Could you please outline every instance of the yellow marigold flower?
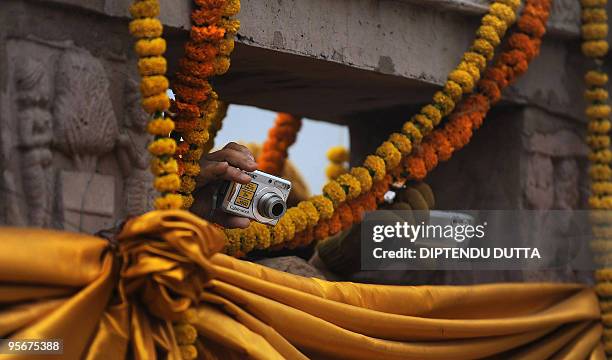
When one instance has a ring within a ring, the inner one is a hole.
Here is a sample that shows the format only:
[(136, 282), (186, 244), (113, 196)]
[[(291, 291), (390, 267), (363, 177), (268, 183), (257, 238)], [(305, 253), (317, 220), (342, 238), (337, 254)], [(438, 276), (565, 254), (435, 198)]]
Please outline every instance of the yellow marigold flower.
[(402, 134), (398, 133), (392, 133), (389, 137), (388, 141), (389, 141), (399, 150), (402, 155), (406, 155), (410, 153), (412, 150), (412, 145), (410, 139), (406, 136)]
[(224, 39), (220, 41), (218, 45), (219, 53), (220, 55), (229, 56), (232, 52), (233, 51), (235, 46), (235, 42), (234, 39), (230, 38), (228, 39)]
[(196, 186), (196, 182), (194, 178), (190, 176), (182, 176), (179, 191), (182, 193), (188, 194), (194, 191)]
[(163, 136), (168, 136), (174, 129), (174, 121), (169, 118), (157, 118), (147, 123), (147, 129), (148, 133), (152, 135)]
[(610, 130), (612, 126), (611, 127), (611, 122), (608, 120), (591, 120), (588, 124), (588, 131), (591, 133), (603, 134), (607, 134)]
[(375, 181), (379, 181), (383, 179), (386, 174), (385, 161), (381, 157), (374, 155), (368, 155), (365, 160), (363, 166), (364, 167), (369, 170), (370, 174)]
[(343, 163), (348, 161), (349, 159), (349, 153), (347, 149), (343, 146), (334, 146), (329, 148), (326, 154), (328, 160), (334, 163)]
[(592, 196), (590, 197), (589, 198), (589, 205), (591, 208), (603, 210), (611, 210), (612, 208), (612, 196), (602, 196), (600, 197), (596, 196)]
[(594, 88), (590, 89), (586, 89), (584, 96), (586, 100), (593, 101), (598, 101), (602, 102), (607, 100), (609, 95), (607, 90), (603, 88)]
[(323, 194), (331, 200), (335, 208), (341, 203), (346, 200), (346, 193), (342, 187), (337, 181), (331, 180), (323, 187)]
[(590, 166), (589, 171), (589, 175), (593, 180), (602, 181), (609, 181), (612, 177), (612, 170), (608, 165), (602, 164), (595, 164)]
[(489, 9), (489, 14), (495, 16), (506, 23), (508, 27), (510, 25), (515, 22), (516, 16), (515, 11), (510, 7), (508, 5), (497, 2), (491, 5)]
[(443, 90), (453, 101), (457, 102), (461, 99), (463, 92), (461, 86), (457, 83), (453, 81), (450, 80), (446, 82)]
[(188, 143), (193, 144), (200, 146), (204, 145), (208, 140), (209, 138), (209, 134), (207, 130), (200, 131), (198, 130), (193, 130), (195, 131), (191, 131), (188, 133), (183, 135), (185, 139)]
[(582, 23), (607, 23), (608, 19), (606, 9), (600, 8), (587, 8), (582, 10)]
[(421, 108), (421, 113), (426, 115), (433, 122), (434, 126), (437, 126), (442, 118), (442, 116), (445, 116), (451, 113), (455, 106), (455, 102), (447, 95), (443, 91), (439, 91), (434, 94), (433, 101), (436, 106), (428, 105), (422, 109)]
[(422, 114), (417, 114), (412, 117), (411, 122), (415, 124), (415, 126), (419, 128), (419, 129), (424, 136), (428, 135), (433, 129), (433, 122), (426, 116)]
[(270, 227), (266, 225), (253, 221), (249, 226), (253, 231), (255, 235), (256, 241), (255, 248), (260, 249), (265, 249), (269, 247), (271, 242), (271, 238)]
[(320, 217), (319, 213), (317, 209), (313, 204), (311, 201), (301, 201), (298, 205), (297, 204), (298, 208), (302, 210), (306, 216), (308, 224), (307, 225), (308, 227), (312, 227), (316, 226), (319, 221)]
[(606, 73), (593, 70), (589, 71), (585, 74), (585, 81), (588, 86), (604, 86), (607, 84), (608, 80), (608, 76)]
[(308, 225), (308, 220), (307, 216), (303, 210), (297, 207), (293, 207), (288, 209), (285, 216), (291, 217), (290, 218), (295, 227), (295, 231), (298, 232), (304, 231)]
[(199, 175), (201, 170), (200, 165), (198, 162), (192, 161), (183, 161), (183, 165), (184, 171), (185, 174), (190, 176), (194, 176), (194, 177)]
[(610, 163), (612, 160), (612, 152), (607, 149), (603, 149), (605, 150), (596, 151), (592, 151), (590, 152), (588, 157), (591, 162), (606, 163)]
[(495, 28), (489, 25), (481, 25), (477, 30), (476, 34), (479, 37), (486, 40), (491, 44), (495, 46), (499, 45), (501, 41), (499, 36)]
[(139, 57), (155, 57), (163, 55), (165, 52), (167, 47), (166, 42), (163, 38), (158, 38), (148, 39), (144, 38), (137, 41), (134, 46), (134, 50)]
[[(478, 69), (479, 73), (485, 70), (487, 65), (487, 61), (485, 57), (482, 55), (478, 53), (474, 52), (466, 52), (463, 56), (463, 61), (467, 63), (472, 64)], [(477, 76), (480, 77), (480, 75)], [(467, 71), (470, 72), (472, 71)]]
[(608, 226), (593, 226), (592, 228), (593, 234), (595, 237), (600, 238), (608, 238), (608, 239), (612, 237), (612, 227)]
[(228, 17), (236, 15), (240, 11), (241, 5), (240, 0), (227, 0), (225, 5), (223, 9), (223, 14)]
[(588, 136), (587, 137), (587, 144), (593, 149), (608, 148), (610, 145), (610, 140), (609, 136), (605, 135), (590, 135)]
[(607, 40), (590, 40), (582, 43), (582, 51), (585, 56), (593, 58), (600, 58), (605, 56), (609, 50), (609, 46)]
[(473, 77), (467, 72), (463, 70), (456, 69), (450, 73), (448, 79), (457, 83), (460, 85), (464, 93), (472, 93), (474, 85)]
[(155, 95), (166, 92), (168, 88), (169, 84), (168, 80), (165, 76), (161, 75), (157, 75), (153, 76), (146, 76), (142, 77), (140, 87), (141, 93), (143, 97), (147, 97)]
[(314, 197), (309, 200), (319, 213), (320, 219), (324, 220), (329, 219), (333, 215), (334, 211), (333, 203), (327, 197), (320, 195)]
[(418, 144), (421, 142), (423, 135), (421, 132), (412, 121), (406, 121), (402, 127), (402, 132), (411, 140), (413, 144)]
[(170, 106), (170, 100), (165, 92), (157, 95), (146, 97), (142, 99), (142, 106), (145, 111), (150, 114), (153, 114), (157, 112), (162, 112), (167, 111)]
[(229, 57), (225, 56), (220, 56), (216, 57), (213, 64), (215, 73), (216, 75), (220, 75), (224, 74), (229, 70), (230, 66), (230, 61)]
[(361, 187), (362, 193), (366, 193), (367, 192), (371, 189), (373, 181), (369, 171), (366, 168), (362, 167), (355, 167), (351, 169), (350, 174), (354, 176), (359, 182)]
[(484, 39), (479, 39), (481, 38), (475, 40), (472, 46), (472, 50), (484, 56), (487, 60), (491, 60), (493, 58), (495, 49), (493, 45), (486, 40)]
[(211, 121), (205, 118), (201, 118), (195, 121), (194, 131), (195, 130), (204, 131), (204, 130), (208, 131), (209, 127), (210, 129)]
[(145, 0), (141, 1), (135, 2), (129, 8), (130, 13), (133, 18), (151, 18), (159, 16), (160, 10), (159, 4), (157, 0)]
[[(604, 195), (612, 195), (612, 182), (606, 181), (602, 181), (604, 182), (592, 182), (591, 185), (591, 189), (594, 194), (599, 196)], [(610, 219), (606, 219), (606, 222), (609, 222)], [(610, 243), (612, 246), (612, 241)]]
[(256, 231), (253, 227), (249, 226), (241, 232), (240, 242), (241, 244), (241, 249), (240, 249), (242, 253), (247, 254), (255, 248), (257, 244), (257, 240)]
[(166, 156), (173, 155), (176, 150), (176, 143), (174, 139), (170, 138), (159, 138), (150, 143), (148, 149), (150, 153), (156, 156)]
[(480, 71), (477, 66), (473, 63), (467, 62), (468, 61), (463, 61), (458, 64), (458, 65), (456, 69), (465, 71), (470, 74), (473, 80), (474, 84), (476, 84), (480, 78)]
[(601, 40), (606, 39), (608, 32), (608, 25), (605, 23), (590, 23), (588, 24), (584, 24), (581, 28), (581, 32), (583, 39), (590, 40)]
[(295, 236), (296, 229), (294, 224), (291, 218), (287, 216), (283, 216), (279, 221), (277, 225), (280, 224), (283, 226), (284, 236), (284, 241), (288, 241), (292, 240)]
[(340, 164), (332, 163), (330, 163), (326, 168), (326, 177), (331, 180), (335, 179), (339, 176), (347, 172), (348, 171), (346, 167)]
[(346, 194), (347, 200), (351, 200), (357, 197), (361, 194), (361, 186), (359, 181), (353, 176), (349, 174), (344, 174), (340, 176), (335, 180), (340, 184)]
[(386, 169), (393, 169), (398, 166), (401, 160), (401, 154), (399, 150), (389, 141), (384, 141), (376, 150), (376, 155), (380, 156), (385, 161)]
[(174, 158), (170, 157), (166, 159), (162, 159), (155, 157), (151, 158), (150, 167), (151, 171), (154, 175), (159, 176), (165, 174), (173, 174), (178, 173), (178, 163)]
[(584, 7), (602, 7), (606, 5), (607, 4), (607, 0), (581, 0), (581, 5)]
[(138, 19), (132, 20), (129, 24), (129, 30), (132, 35), (137, 38), (153, 38), (160, 37), (163, 32), (163, 26), (159, 20), (154, 18), (144, 18), (142, 19)]
[[(482, 19), (482, 24), (492, 26), (497, 32), (500, 38), (504, 35), (508, 27), (506, 23), (496, 16), (490, 14), (486, 14)], [(484, 68), (480, 70), (484, 70)]]
[(496, 0), (496, 2), (505, 4), (505, 5), (509, 6), (512, 10), (516, 11), (520, 6), (521, 4), (521, 0)]
[(154, 187), (160, 192), (173, 192), (178, 190), (181, 185), (181, 180), (177, 174), (169, 174), (156, 177), (154, 181)]
[(217, 23), (217, 27), (218, 26), (225, 29), (226, 33), (226, 37), (233, 37), (236, 35), (240, 28), (240, 21), (236, 19), (222, 19)]
[(166, 194), (162, 197), (155, 198), (154, 204), (156, 209), (161, 210), (176, 209), (180, 209), (182, 206), (182, 196), (178, 194)]
[(197, 147), (199, 148), (189, 150), (185, 156), (183, 157), (187, 160), (194, 161), (199, 161), (203, 154), (203, 150), (201, 147)]
[(160, 56), (150, 57), (142, 58), (138, 60), (138, 68), (140, 76), (164, 75), (167, 70), (167, 63), (165, 58)]
[(225, 246), (223, 252), (228, 255), (233, 256), (237, 254), (241, 246), (240, 241), (242, 229), (225, 229), (224, 232), (226, 237), (226, 241)]
[(586, 116), (590, 118), (591, 119), (595, 119), (606, 118), (610, 115), (611, 111), (611, 109), (610, 105), (604, 104), (593, 104), (595, 105), (590, 105), (586, 108), (585, 112)]
[(192, 195), (188, 194), (189, 195), (182, 194), (182, 209), (186, 210), (190, 209), (194, 202), (194, 199)]

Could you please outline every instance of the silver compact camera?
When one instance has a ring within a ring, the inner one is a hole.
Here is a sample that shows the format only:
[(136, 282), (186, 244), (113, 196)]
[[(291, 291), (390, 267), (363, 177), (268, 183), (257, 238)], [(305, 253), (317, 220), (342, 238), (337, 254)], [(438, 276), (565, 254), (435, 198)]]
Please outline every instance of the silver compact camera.
[(257, 170), (252, 172), (244, 172), (252, 178), (251, 182), (247, 184), (243, 184), (227, 181), (220, 186), (216, 194), (215, 207), (219, 208), (228, 213), (249, 218), (264, 224), (275, 225), (287, 210), (287, 200), (291, 187), (291, 182), (282, 178), (278, 177)]

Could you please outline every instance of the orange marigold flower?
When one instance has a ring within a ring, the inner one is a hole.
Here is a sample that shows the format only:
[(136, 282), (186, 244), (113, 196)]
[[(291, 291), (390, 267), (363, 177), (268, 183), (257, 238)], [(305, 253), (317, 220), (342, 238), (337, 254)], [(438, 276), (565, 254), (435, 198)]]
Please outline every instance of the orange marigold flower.
[(423, 157), (417, 156), (409, 156), (405, 161), (405, 169), (409, 172), (409, 176), (413, 179), (419, 180), (423, 179), (427, 175), (427, 171)]
[(211, 25), (209, 26), (192, 26), (190, 34), (192, 40), (196, 42), (217, 41), (221, 40), (225, 37), (226, 30), (222, 28), (215, 25)]
[(187, 103), (194, 104), (199, 104), (207, 100), (209, 92), (213, 89), (207, 88), (195, 88), (183, 85), (177, 84), (172, 88), (174, 92), (179, 99)]
[(184, 58), (179, 60), (179, 67), (185, 72), (193, 76), (201, 78), (206, 78), (214, 75), (214, 65), (210, 62), (199, 62)]
[(508, 42), (510, 47), (523, 51), (527, 57), (527, 60), (531, 60), (537, 56), (539, 52), (539, 50), (535, 42), (531, 40), (531, 39), (528, 35), (520, 33), (515, 33), (510, 36)]
[(490, 80), (483, 79), (483, 80), (479, 82), (479, 85), (480, 91), (490, 99), (491, 103), (495, 103), (500, 100), (501, 96), (501, 92), (498, 86), (494, 81)]
[(179, 121), (175, 121), (175, 130), (180, 133), (184, 133), (192, 131), (196, 128), (197, 124), (197, 119), (193, 118), (189, 118), (191, 119), (182, 119)]
[(529, 35), (535, 37), (540, 38), (546, 33), (546, 28), (540, 19), (530, 14), (525, 14), (520, 17), (517, 23), (518, 28), (525, 33)]
[(329, 223), (329, 235), (334, 235), (341, 231), (342, 229), (342, 225), (339, 213), (337, 212), (330, 218)]
[(508, 82), (506, 78), (506, 73), (501, 69), (497, 67), (493, 67), (489, 69), (488, 69), (485, 74), (485, 78), (489, 80), (495, 81), (498, 85), (500, 89), (505, 87), (508, 86)]
[(199, 106), (176, 100), (171, 103), (171, 111), (177, 115), (182, 118), (199, 118), (201, 115), (200, 111)]
[(184, 73), (185, 72), (178, 72), (177, 74), (176, 72), (176, 77), (177, 83), (183, 84), (187, 86), (198, 88), (201, 88), (210, 87), (210, 86), (209, 82), (205, 79), (201, 79)]
[(447, 161), (452, 156), (453, 150), (452, 146), (442, 131), (437, 131), (432, 134), (429, 140), (432, 144), (438, 156), (438, 161)]
[(421, 150), (421, 155), (424, 161), (427, 172), (429, 172), (435, 168), (437, 166), (438, 162), (438, 158), (435, 150), (433, 146), (429, 143), (423, 143), (420, 150)]
[(215, 8), (211, 9), (194, 9), (191, 14), (191, 18), (193, 22), (199, 26), (213, 24), (220, 20), (223, 14), (222, 8)]
[(353, 215), (351, 207), (348, 204), (344, 203), (338, 208), (338, 212), (341, 224), (341, 229), (344, 230), (348, 228), (352, 225), (353, 221)]
[(216, 57), (218, 53), (218, 49), (213, 44), (209, 43), (195, 43), (190, 41), (185, 44), (185, 55), (190, 59), (197, 61), (212, 61)]
[(320, 221), (316, 227), (314, 229), (314, 236), (316, 240), (322, 240), (326, 239), (329, 235), (329, 225), (327, 220), (323, 220), (325, 221)]

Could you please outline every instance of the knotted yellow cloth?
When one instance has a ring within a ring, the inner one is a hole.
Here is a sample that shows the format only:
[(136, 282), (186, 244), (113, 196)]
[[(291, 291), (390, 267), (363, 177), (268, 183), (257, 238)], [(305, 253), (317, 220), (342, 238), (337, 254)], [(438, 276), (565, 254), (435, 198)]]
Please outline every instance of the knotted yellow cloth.
[[(526, 359), (603, 359), (598, 303), (593, 291), (581, 285), (540, 283), (467, 286), (389, 286), (334, 282), (291, 275), (220, 254), (224, 240), (219, 230), (186, 211), (153, 211), (128, 222), (117, 238), (117, 244), (87, 235), (47, 230), (0, 228), (0, 338), (43, 339), (64, 339), (64, 355), (58, 356), (42, 355), (42, 359), (154, 359), (159, 356), (177, 360), (181, 356), (172, 322), (190, 322), (199, 331), (195, 345), (201, 359), (307, 359), (471, 359), (492, 357)], [(24, 357), (3, 355), (6, 359)]]

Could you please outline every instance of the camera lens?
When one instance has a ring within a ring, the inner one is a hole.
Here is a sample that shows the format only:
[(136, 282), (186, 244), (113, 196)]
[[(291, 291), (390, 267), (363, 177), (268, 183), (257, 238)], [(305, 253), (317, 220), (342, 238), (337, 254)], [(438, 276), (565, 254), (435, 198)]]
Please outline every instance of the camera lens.
[(286, 205), (281, 197), (274, 193), (267, 193), (261, 197), (258, 207), (260, 214), (264, 216), (269, 218), (276, 219), (280, 218), (286, 211)]

